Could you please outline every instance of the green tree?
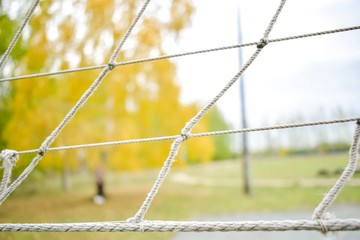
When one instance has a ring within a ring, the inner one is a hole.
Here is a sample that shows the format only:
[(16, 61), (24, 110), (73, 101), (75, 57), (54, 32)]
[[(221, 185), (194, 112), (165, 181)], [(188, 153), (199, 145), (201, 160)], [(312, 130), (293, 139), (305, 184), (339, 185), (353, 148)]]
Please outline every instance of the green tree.
[[(213, 139), (215, 147), (214, 160), (218, 160), (227, 159), (233, 157), (233, 153), (231, 149), (231, 136), (229, 135), (221, 135), (217, 136), (214, 136)], [(226, 130), (230, 129), (230, 125), (231, 124), (227, 123), (220, 110), (219, 110), (216, 106), (212, 108), (208, 114), (207, 118), (209, 123), (209, 131), (215, 131)]]

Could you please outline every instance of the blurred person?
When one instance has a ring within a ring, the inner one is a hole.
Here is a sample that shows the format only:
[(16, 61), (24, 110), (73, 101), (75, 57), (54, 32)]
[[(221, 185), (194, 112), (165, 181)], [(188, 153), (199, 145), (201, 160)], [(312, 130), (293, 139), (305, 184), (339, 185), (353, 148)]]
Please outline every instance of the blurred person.
[(100, 205), (104, 203), (105, 202), (104, 183), (104, 168), (102, 163), (101, 163), (96, 167), (95, 172), (96, 191), (97, 192), (93, 200), (95, 204)]

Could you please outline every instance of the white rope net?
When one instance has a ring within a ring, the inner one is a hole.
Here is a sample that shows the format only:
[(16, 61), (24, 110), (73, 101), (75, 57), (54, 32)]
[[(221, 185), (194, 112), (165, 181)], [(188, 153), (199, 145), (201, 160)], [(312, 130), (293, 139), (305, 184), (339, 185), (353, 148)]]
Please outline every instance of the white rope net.
[[(26, 179), (42, 158), (49, 151), (55, 151), (84, 148), (159, 141), (173, 141), (169, 154), (155, 182), (137, 213), (131, 218), (125, 221), (111, 222), (65, 223), (10, 224), (0, 223), (1, 232), (93, 232), (183, 232), (244, 231), (268, 231), (311, 230), (325, 233), (335, 231), (360, 231), (360, 219), (334, 219), (326, 214), (330, 206), (345, 185), (353, 177), (359, 156), (360, 117), (325, 121), (293, 124), (256, 128), (230, 130), (192, 134), (191, 131), (198, 122), (209, 110), (239, 78), (269, 43), (355, 30), (360, 30), (360, 26), (351, 27), (282, 38), (274, 39), (267, 39), (286, 1), (282, 0), (264, 33), (261, 39), (257, 42), (203, 50), (136, 60), (117, 63), (116, 59), (130, 34), (151, 0), (146, 0), (136, 17), (131, 24), (112, 54), (107, 64), (89, 67), (0, 79), (1, 82), (61, 74), (98, 69), (103, 69), (98, 76), (60, 123), (48, 137), (44, 140), (39, 149), (19, 151), (11, 150), (3, 150), (0, 155), (3, 162), (4, 171), (0, 187), (0, 205), (4, 202), (11, 193)], [(314, 210), (312, 219), (296, 220), (270, 221), (203, 222), (185, 221), (148, 221), (144, 218), (168, 173), (181, 144), (190, 138), (201, 137), (224, 134), (230, 134), (288, 128), (312, 126), (326, 124), (344, 123), (345, 122), (356, 122), (356, 127), (350, 149), (349, 163), (337, 181)], [(208, 102), (184, 127), (179, 135), (98, 143), (69, 146), (55, 147), (50, 146), (65, 126), (96, 90), (108, 73), (119, 66), (144, 62), (223, 50), (249, 46), (256, 46), (256, 50), (239, 71), (218, 93), (215, 97)], [(11, 181), (12, 170), (20, 154), (37, 153), (35, 157), (17, 179)], [(18, 40), (25, 26), (31, 17), (40, 1), (36, 0), (32, 5), (26, 17), (0, 62), (0, 69), (2, 68), (12, 49)]]

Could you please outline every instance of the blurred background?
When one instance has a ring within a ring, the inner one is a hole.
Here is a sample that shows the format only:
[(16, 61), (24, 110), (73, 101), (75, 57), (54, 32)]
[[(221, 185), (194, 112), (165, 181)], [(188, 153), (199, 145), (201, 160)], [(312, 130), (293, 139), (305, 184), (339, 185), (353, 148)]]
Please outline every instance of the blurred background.
[[(182, 145), (171, 172), (145, 219), (177, 220), (212, 219), (243, 219), (244, 215), (254, 220), (266, 218), (265, 214), (283, 219), (298, 216), (290, 213), (299, 212), (310, 218), (311, 212), (346, 166), (355, 122), (247, 134), (246, 142), (241, 134), (190, 139)], [(322, 36), (269, 44), (243, 75), (244, 100), (241, 102), (239, 83), (235, 84), (196, 126), (192, 133), (243, 128), (245, 118), (247, 127), (259, 127), (283, 124), (359, 117), (360, 32), (358, 30)], [(117, 67), (104, 80), (95, 93), (59, 135), (53, 146), (60, 146), (174, 135), (179, 134), (184, 126), (241, 68), (241, 60), (245, 62), (255, 50), (253, 46), (244, 48), (121, 66)], [(133, 215), (144, 200), (168, 154), (171, 141), (63, 151), (47, 153), (31, 175), (0, 208), (0, 222), (72, 222), (125, 220)], [(119, 40), (140, 9), (142, 2), (130, 0), (63, 0), (41, 2), (0, 73), (1, 78), (105, 64)], [(278, 1), (252, 0), (226, 1), (154, 0), (150, 4), (119, 55), (117, 62), (259, 41), (278, 5)], [(60, 122), (102, 70), (93, 70), (46, 77), (0, 82), (0, 148), (20, 150), (36, 149)], [(355, 0), (306, 1), (287, 2), (270, 35), (270, 39), (360, 25), (360, 3)], [(0, 0), (0, 56), (4, 53), (32, 3), (19, 0)], [(355, 177), (339, 196), (336, 205), (338, 211), (358, 216), (360, 200), (359, 179), (356, 172)], [(123, 236), (132, 239), (155, 237), (160, 239), (183, 238), (167, 233), (140, 234), (136, 233), (114, 234), (98, 234), (103, 239), (114, 239)], [(29, 233), (16, 234), (4, 233), (4, 239), (16, 239), (19, 234), (25, 239), (63, 238), (64, 234), (48, 233), (35, 234)], [(20, 174), (35, 155), (22, 155), (14, 170), (14, 177)], [(99, 193), (100, 183), (104, 194), (101, 200), (95, 198)], [(358, 239), (360, 235), (355, 232), (346, 239)], [(80, 235), (85, 239), (94, 237), (93, 233)], [(65, 233), (67, 237), (75, 237), (80, 234)], [(248, 169), (244, 169), (243, 160), (248, 160)], [(244, 157), (244, 143), (249, 153)], [(245, 111), (241, 111), (241, 103), (245, 105)], [(184, 235), (187, 240), (194, 236)]]

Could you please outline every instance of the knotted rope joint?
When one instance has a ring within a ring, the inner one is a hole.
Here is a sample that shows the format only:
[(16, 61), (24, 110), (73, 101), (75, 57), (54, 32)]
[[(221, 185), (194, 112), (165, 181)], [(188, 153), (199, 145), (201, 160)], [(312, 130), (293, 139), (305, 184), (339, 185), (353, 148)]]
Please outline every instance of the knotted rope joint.
[(41, 148), (38, 150), (38, 153), (42, 158), (45, 154), (46, 152), (47, 151)]
[(258, 42), (256, 46), (257, 46), (258, 49), (262, 49), (263, 48), (268, 44), (268, 40), (263, 38), (264, 39), (262, 39)]
[(186, 133), (185, 133), (181, 133), (180, 137), (181, 137), (182, 140), (180, 141), (185, 142), (188, 138), (189, 140), (190, 134)]
[(109, 70), (111, 71), (112, 70), (116, 67), (116, 64), (114, 63), (108, 63), (107, 65)]
[(317, 219), (316, 221), (318, 222), (321, 228), (321, 232), (324, 234), (326, 234), (328, 231), (328, 229), (324, 223), (322, 219)]

